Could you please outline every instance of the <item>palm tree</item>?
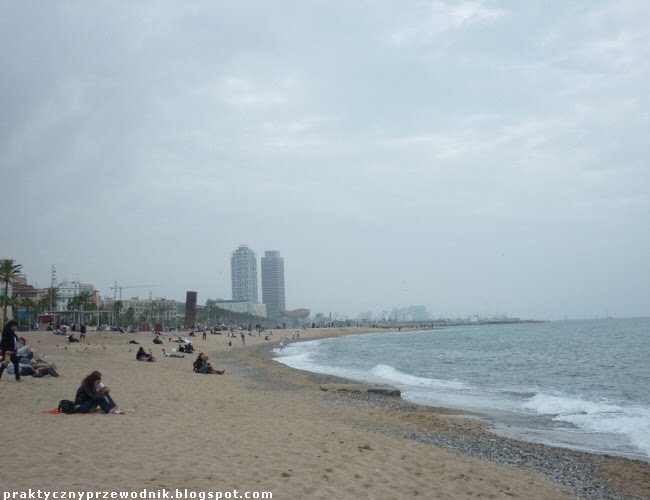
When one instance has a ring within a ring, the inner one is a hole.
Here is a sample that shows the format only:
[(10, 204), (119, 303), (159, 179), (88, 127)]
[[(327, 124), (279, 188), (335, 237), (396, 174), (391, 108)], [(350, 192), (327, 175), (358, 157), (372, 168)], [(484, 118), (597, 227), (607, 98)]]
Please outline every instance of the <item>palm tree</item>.
[(12, 300), (12, 307), (14, 318), (20, 317), (19, 309), (24, 309), (28, 324), (31, 330), (31, 326), (33, 318), (31, 313), (36, 313), (36, 302), (32, 299), (28, 297), (17, 297)]
[(133, 326), (135, 319), (135, 313), (134, 309), (131, 305), (126, 311), (124, 317), (124, 321), (126, 325), (128, 325)]
[(58, 295), (58, 288), (47, 288), (44, 296), (40, 300), (38, 304), (39, 308), (39, 312), (52, 312), (56, 311), (57, 307)]
[(0, 277), (5, 283), (3, 313), (3, 322), (7, 322), (7, 304), (9, 299), (8, 294), (8, 288), (10, 283), (21, 275), (22, 265), (18, 264), (12, 259), (2, 259), (0, 262)]
[(115, 326), (119, 325), (119, 319), (120, 311), (122, 310), (123, 306), (122, 302), (118, 300), (113, 303), (113, 307), (112, 308), (115, 315)]
[(25, 309), (27, 316), (31, 318), (31, 314), (29, 313), (36, 313), (36, 309), (37, 307), (36, 302), (32, 299), (28, 297), (27, 297), (22, 300), (22, 304)]
[(90, 293), (85, 291), (78, 294), (75, 298), (80, 310), (79, 313), (80, 317), (79, 324), (85, 324), (84, 318), (82, 315), (88, 306), (90, 302), (92, 297)]
[(207, 318), (208, 323), (212, 325), (212, 322), (213, 312), (216, 306), (216, 301), (211, 299), (207, 299), (206, 301), (205, 308), (207, 312), (208, 317)]
[(69, 300), (67, 304), (67, 310), (72, 312), (73, 317), (72, 322), (76, 324), (76, 315), (75, 311), (78, 306), (79, 302), (78, 300), (78, 296), (75, 296)]
[(13, 317), (20, 325), (20, 319), (19, 310), (23, 305), (24, 298), (20, 297), (13, 297), (11, 300), (11, 306)]

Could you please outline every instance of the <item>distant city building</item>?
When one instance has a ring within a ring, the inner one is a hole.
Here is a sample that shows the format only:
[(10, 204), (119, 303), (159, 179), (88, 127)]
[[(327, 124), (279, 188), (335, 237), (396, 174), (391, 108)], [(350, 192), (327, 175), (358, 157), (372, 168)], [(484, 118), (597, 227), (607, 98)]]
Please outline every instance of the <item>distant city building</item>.
[(113, 309), (115, 302), (121, 302), (121, 310), (120, 315), (124, 315), (129, 309), (133, 308), (134, 320), (138, 321), (142, 316), (148, 320), (165, 321), (170, 321), (176, 319), (176, 301), (171, 299), (161, 298), (148, 298), (142, 299), (138, 297), (133, 297), (129, 299), (120, 299), (114, 300), (110, 297), (107, 302), (109, 309)]
[(274, 319), (280, 318), (285, 308), (285, 291), (284, 268), (284, 260), (280, 255), (280, 251), (265, 251), (265, 255), (261, 259), (262, 285), (262, 300), (266, 307), (266, 312), (268, 317)]
[(32, 285), (28, 284), (25, 277), (21, 276), (14, 279), (9, 289), (13, 291), (8, 295), (13, 298), (28, 299), (32, 300), (36, 302), (42, 299), (47, 293), (47, 289), (40, 289), (36, 288)]
[(359, 313), (358, 318), (359, 320), (364, 321), (372, 321), (373, 317), (373, 316), (372, 312), (362, 312), (364, 313)]
[(392, 315), (392, 319), (399, 321), (426, 321), (430, 319), (430, 317), (426, 310), (426, 306), (409, 306), (407, 307), (394, 309)]
[(78, 295), (85, 292), (91, 296), (91, 300), (97, 304), (99, 297), (93, 286), (94, 285), (81, 283), (77, 281), (70, 282), (62, 282), (57, 285), (57, 290), (56, 311), (66, 311), (70, 302)]
[(256, 316), (265, 317), (267, 316), (267, 308), (265, 304), (249, 301), (217, 300), (213, 304), (219, 308), (234, 312), (241, 313), (251, 314)]
[(232, 300), (236, 302), (258, 302), (257, 269), (256, 253), (245, 245), (241, 245), (238, 249), (233, 252), (231, 256)]

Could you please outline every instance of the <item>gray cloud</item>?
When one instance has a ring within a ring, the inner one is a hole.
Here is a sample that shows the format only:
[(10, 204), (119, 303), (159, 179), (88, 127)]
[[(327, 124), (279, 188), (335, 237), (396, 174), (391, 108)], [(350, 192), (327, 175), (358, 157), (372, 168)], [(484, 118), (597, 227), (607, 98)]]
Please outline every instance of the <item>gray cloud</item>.
[(228, 5), (209, 2), (6, 4), (0, 32), (0, 171), (4, 189), (0, 207), (11, 219), (1, 251), (23, 263), (30, 278), (45, 286), (52, 263), (66, 276), (92, 282), (108, 295), (111, 282), (160, 284), (155, 293), (182, 299), (186, 289), (198, 289), (201, 299), (230, 296), (229, 252), (245, 242), (258, 252), (279, 248), (285, 258), (288, 306), (352, 314), (410, 304), (426, 304), (434, 314), (495, 313), (541, 317), (647, 314), (650, 237), (648, 101), (650, 34), (647, 2), (630, 0), (549, 6), (543, 2), (421, 2), (408, 7), (399, 2), (281, 3), (251, 2)]

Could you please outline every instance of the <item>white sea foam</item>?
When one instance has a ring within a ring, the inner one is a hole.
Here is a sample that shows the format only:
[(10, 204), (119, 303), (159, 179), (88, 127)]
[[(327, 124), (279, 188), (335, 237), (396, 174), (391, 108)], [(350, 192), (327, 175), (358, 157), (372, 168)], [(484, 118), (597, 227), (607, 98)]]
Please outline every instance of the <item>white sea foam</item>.
[(382, 381), (402, 387), (406, 386), (425, 387), (441, 389), (452, 389), (461, 390), (469, 387), (462, 382), (428, 378), (407, 374), (391, 366), (379, 364), (374, 367), (370, 372), (373, 376), (378, 378)]
[(603, 403), (598, 403), (568, 396), (538, 393), (521, 406), (523, 409), (536, 411), (536, 413), (550, 415), (558, 415), (568, 413), (596, 413), (617, 411), (621, 408), (619, 406)]
[(339, 367), (320, 365), (313, 360), (313, 352), (302, 348), (300, 344), (297, 344), (290, 349), (286, 349), (281, 353), (278, 348), (273, 350), (279, 355), (275, 360), (293, 368), (345, 378), (360, 380), (368, 380), (368, 373), (364, 371)]
[[(413, 337), (385, 335), (289, 343), (282, 352), (275, 348), (276, 360), (299, 369), (373, 383), (389, 384), (400, 388), (404, 399), (422, 404), (477, 410), (520, 429), (529, 425), (533, 441), (542, 436), (544, 442), (600, 451), (626, 454), (639, 453), (633, 447), (650, 457), (650, 402), (635, 382), (638, 370), (635, 365), (628, 364), (617, 367), (624, 372), (616, 384), (611, 384), (606, 371), (618, 366), (613, 359), (608, 367), (593, 367), (586, 373), (576, 373), (574, 359), (561, 359), (563, 339), (581, 338), (574, 326), (564, 324), (547, 324), (549, 339), (545, 346), (561, 358), (557, 368), (543, 363), (529, 373), (521, 370), (521, 360), (530, 356), (526, 340), (546, 339), (535, 332), (519, 332), (525, 338), (513, 349), (514, 362), (510, 365), (497, 355), (485, 357), (477, 356), (477, 348), (490, 353), (494, 345), (505, 333), (493, 330), (464, 332), (471, 340), (458, 341), (458, 334), (427, 336), (411, 341)], [(587, 324), (590, 339), (597, 338), (600, 343), (593, 346), (594, 353), (604, 357), (610, 344), (609, 337), (598, 330), (597, 325)], [(447, 375), (451, 380), (438, 379), (437, 374)], [(634, 339), (636, 329), (629, 334)]]
[(635, 446), (650, 457), (650, 409), (638, 406), (625, 406), (604, 402), (596, 402), (568, 396), (552, 395), (541, 393), (536, 395), (522, 405), (523, 409), (532, 410), (539, 414), (554, 415), (553, 420), (570, 423), (582, 431), (623, 435)]

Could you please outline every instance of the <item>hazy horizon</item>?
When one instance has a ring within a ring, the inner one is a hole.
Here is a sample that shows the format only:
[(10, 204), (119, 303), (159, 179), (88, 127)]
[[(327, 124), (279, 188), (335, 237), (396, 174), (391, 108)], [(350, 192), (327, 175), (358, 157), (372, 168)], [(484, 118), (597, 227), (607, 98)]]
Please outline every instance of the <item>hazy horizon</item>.
[[(49, 3), (3, 2), (0, 36), (0, 161), (2, 228), (1, 258), (12, 258), (24, 266), (29, 282), (49, 287), (51, 265), (56, 266), (58, 278), (91, 283), (106, 297), (114, 281), (124, 285), (156, 284), (152, 294), (184, 301), (186, 290), (196, 290), (201, 304), (208, 298), (231, 298), (230, 253), (243, 243), (255, 251), (259, 260), (266, 250), (279, 250), (285, 262), (286, 307), (351, 316), (411, 305), (425, 305), (434, 317), (501, 314), (538, 319), (650, 316), (650, 95), (650, 1), (636, 0), (549, 3), (505, 1), (420, 1), (410, 4), (383, 0), (375, 2), (235, 2)], [(146, 289), (122, 295), (149, 295)]]

